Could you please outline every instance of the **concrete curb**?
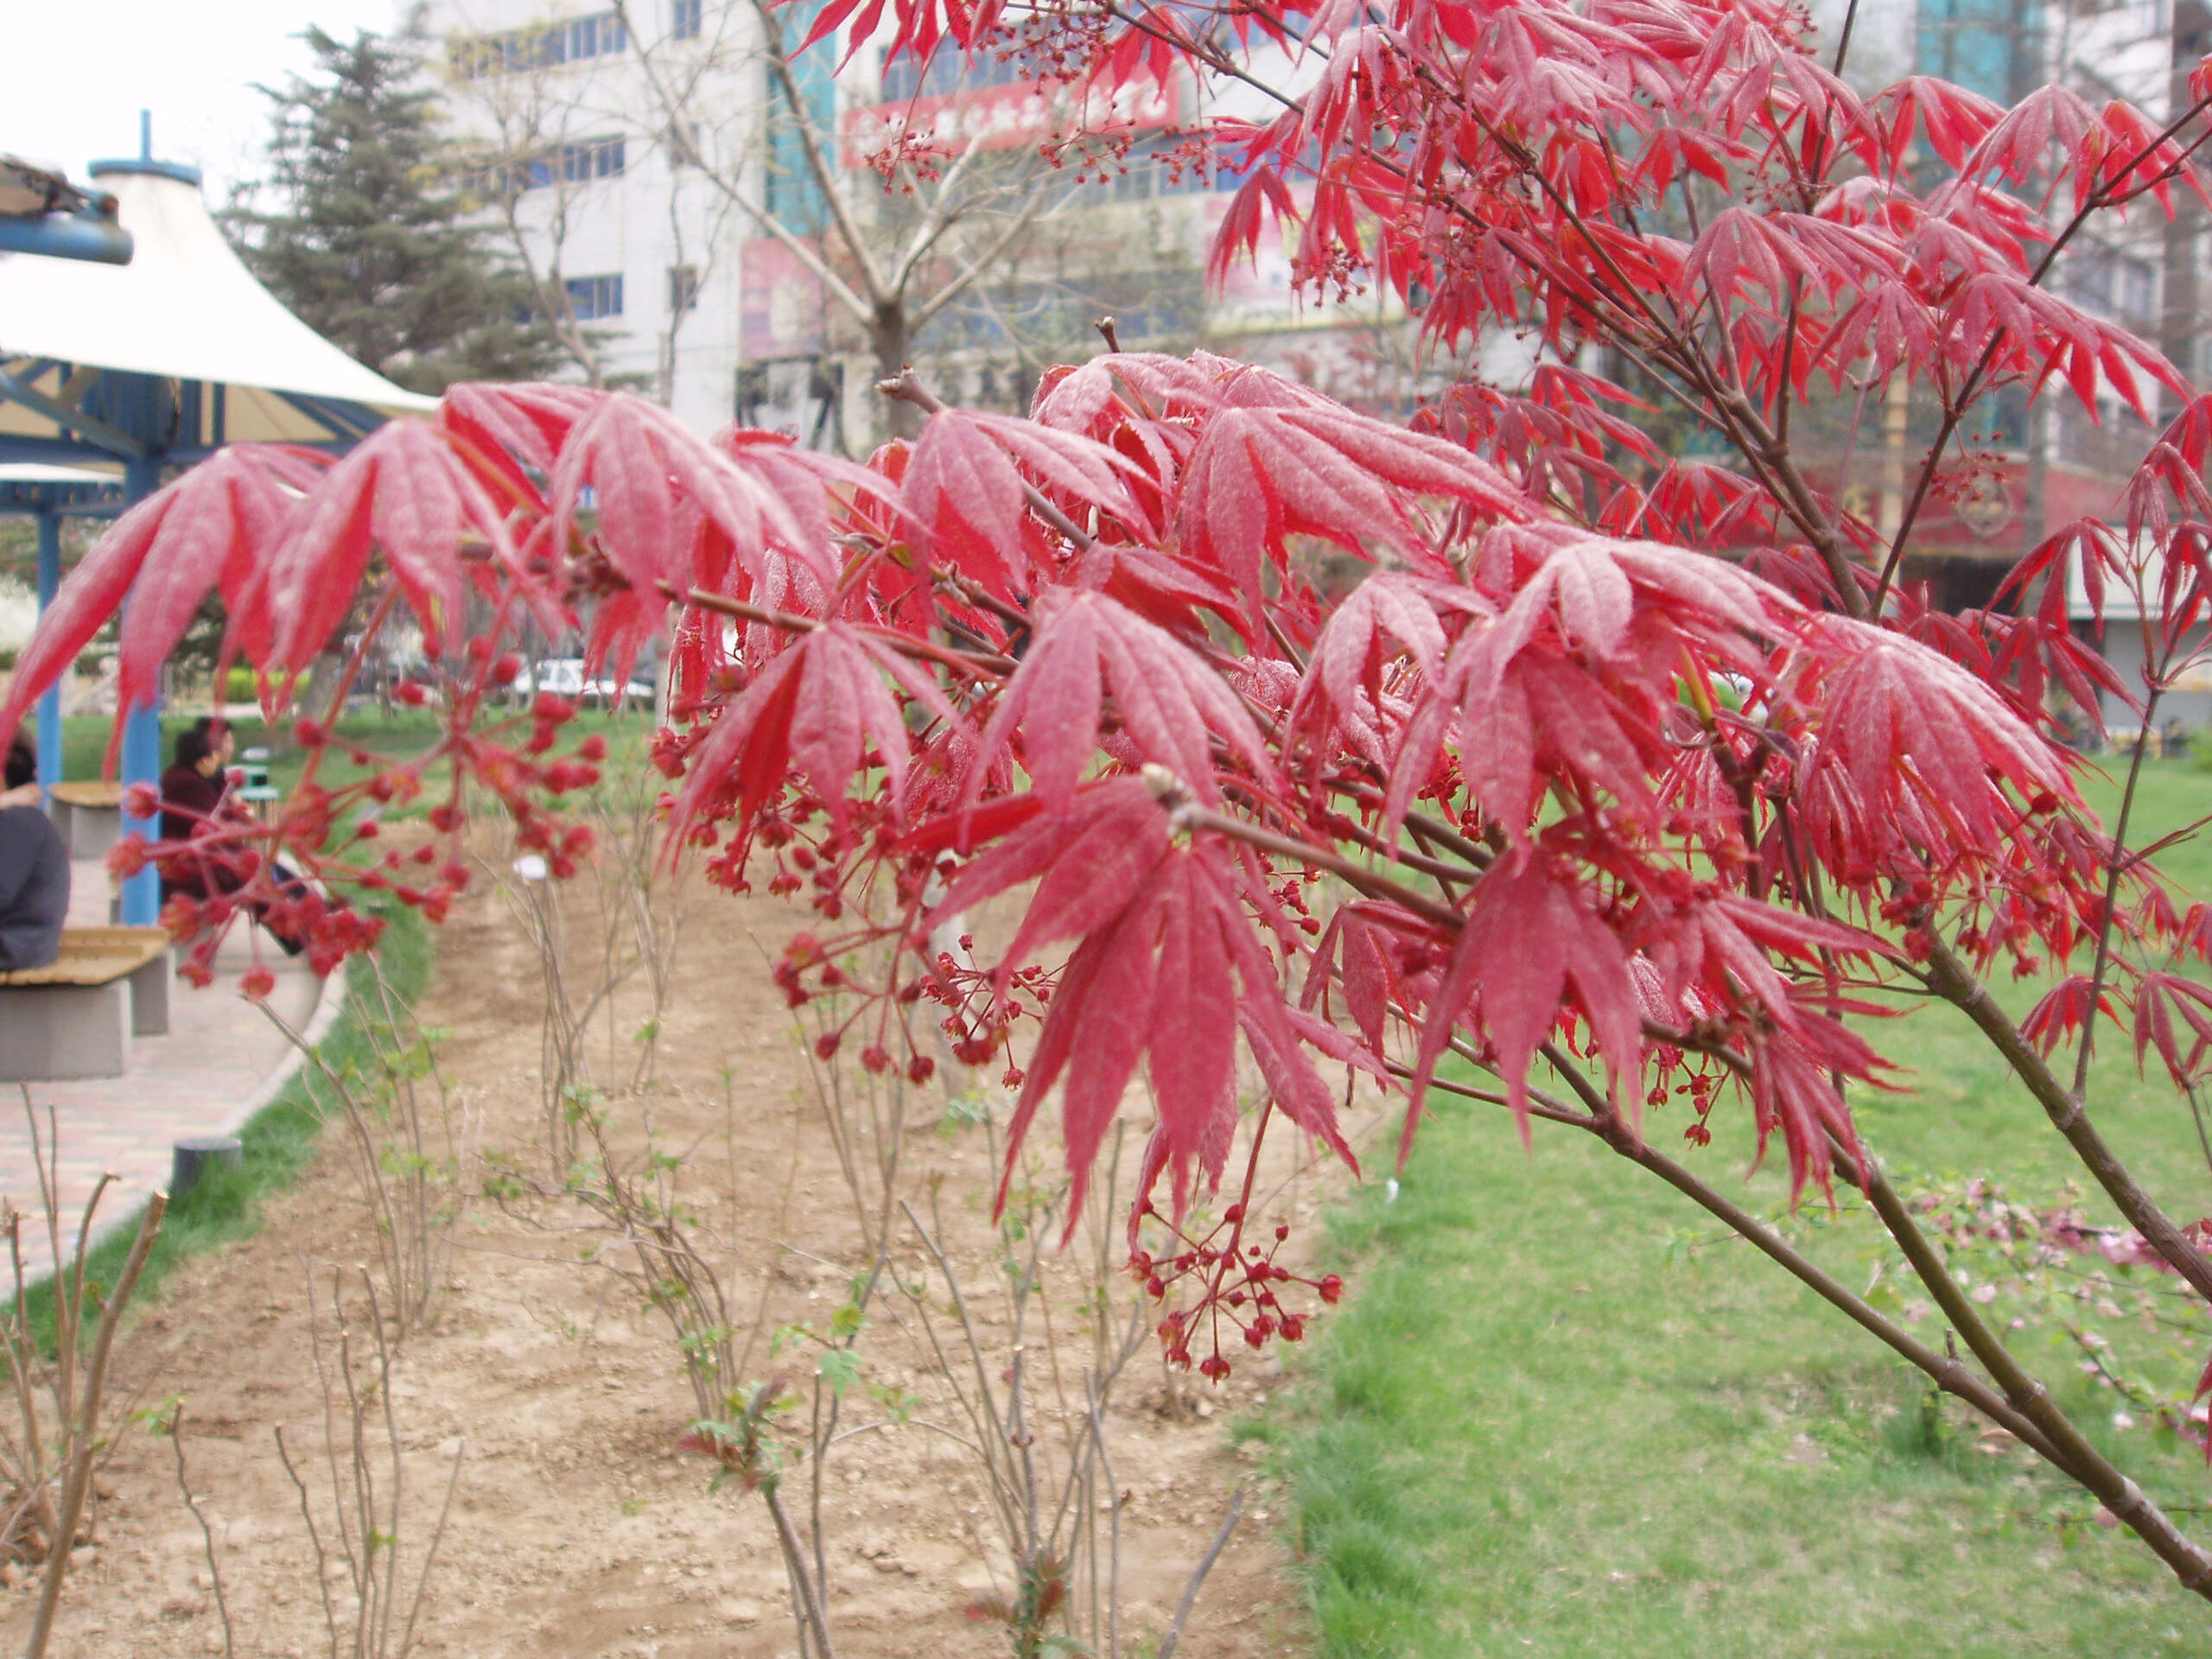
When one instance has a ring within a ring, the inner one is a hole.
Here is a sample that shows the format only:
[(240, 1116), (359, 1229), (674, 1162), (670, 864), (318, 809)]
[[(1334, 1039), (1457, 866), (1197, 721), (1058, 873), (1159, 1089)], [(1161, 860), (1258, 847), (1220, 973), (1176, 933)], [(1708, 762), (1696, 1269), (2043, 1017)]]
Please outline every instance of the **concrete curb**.
[[(222, 1120), (217, 1134), (238, 1135), (245, 1125), (277, 1097), (306, 1063), (307, 1052), (297, 1045), (288, 1047), (283, 1058), (243, 1103)], [(308, 1048), (318, 1045), (327, 1036), (344, 1007), (351, 961), (340, 964), (322, 979), (320, 997), (302, 1035)]]
[[(305, 1064), (306, 1052), (294, 1045), (244, 1103), (224, 1119), (217, 1134), (237, 1135), (244, 1125), (276, 1098)], [(348, 966), (342, 964), (322, 980), (319, 997), (302, 1034), (310, 1047), (325, 1039), (345, 1007)], [(92, 1231), (87, 1248), (96, 1248), (112, 1233), (135, 1227), (143, 1208), (143, 1198), (133, 1194), (126, 1210), (99, 1219)], [(54, 1278), (54, 1266), (47, 1263), (26, 1274), (29, 1284), (46, 1283)], [(166, 1188), (166, 1181), (156, 1180), (152, 1185)]]

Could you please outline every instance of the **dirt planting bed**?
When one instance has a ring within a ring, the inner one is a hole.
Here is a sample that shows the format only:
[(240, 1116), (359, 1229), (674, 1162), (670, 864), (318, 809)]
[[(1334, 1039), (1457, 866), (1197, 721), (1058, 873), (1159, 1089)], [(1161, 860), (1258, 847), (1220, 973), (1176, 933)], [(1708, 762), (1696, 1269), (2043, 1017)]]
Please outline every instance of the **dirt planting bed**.
[[(557, 1202), (470, 1204), (432, 1320), (394, 1347), (388, 1401), (369, 1400), (362, 1470), (379, 1502), (400, 1482), (397, 1543), (368, 1552), (384, 1605), (365, 1637), (330, 1492), (355, 1482), (337, 1372), (334, 1279), (358, 1375), (373, 1377), (361, 1268), (377, 1259), (374, 1214), (333, 1136), (320, 1166), (249, 1243), (195, 1260), (139, 1313), (118, 1359), (119, 1387), (147, 1402), (182, 1395), (190, 1484), (207, 1513), (237, 1655), (398, 1652), (423, 1558), (451, 1481), (451, 1503), (415, 1631), (422, 1652), (479, 1656), (770, 1656), (800, 1652), (777, 1536), (761, 1498), (676, 1444), (696, 1411), (668, 1327), (630, 1286), (587, 1257), (606, 1243)], [(791, 1020), (766, 969), (798, 920), (784, 904), (694, 892), (673, 956), (652, 1090), (607, 1103), (609, 1138), (629, 1156), (652, 1143), (681, 1159), (682, 1207), (699, 1233), (726, 1246), (747, 1376), (791, 1382), (785, 1443), (805, 1438), (818, 1345), (772, 1337), (780, 1326), (824, 1328), (867, 1262), (855, 1209)], [(779, 1490), (802, 1534), (819, 1524), (830, 1628), (840, 1656), (1006, 1654), (1012, 1644), (988, 1607), (1021, 1592), (962, 1412), (906, 1299), (874, 1304), (817, 1504), (808, 1462), (786, 1461)], [(1169, 1382), (1148, 1339), (1127, 1363), (1101, 1425), (1120, 1506), (1118, 1569), (1111, 1558), (1109, 1489), (1095, 1478), (1076, 1497), (1099, 1510), (1098, 1543), (1075, 1568), (1118, 1589), (1120, 1651), (1151, 1653), (1240, 1485), (1247, 1510), (1208, 1580), (1179, 1650), (1198, 1656), (1293, 1653), (1301, 1630), (1270, 1491), (1224, 1432), (1230, 1415), (1281, 1375), (1271, 1357), (1212, 1390)], [(79, 1551), (52, 1651), (89, 1658), (224, 1651), (204, 1535), (181, 1497), (172, 1442), (137, 1424), (125, 1429), (99, 1485), (96, 1542)], [(443, 928), (424, 1020), (446, 1031), (440, 1065), (471, 1142), (528, 1168), (546, 1160), (540, 958), (516, 912), (487, 887)], [(938, 1333), (967, 1376), (1011, 1377), (1012, 1333), (986, 1211), (993, 1164), (987, 1134), (934, 1090), (907, 1096), (903, 1158), (912, 1194), (934, 1192), (942, 1241), (971, 1299), (974, 1355), (942, 1316)], [(1045, 1262), (1043, 1306), (1024, 1327), (1028, 1421), (1039, 1441), (1080, 1440), (1085, 1414), (1075, 1304), (1093, 1292), (1083, 1243)], [(940, 1317), (949, 1299), (921, 1245), (903, 1232), (887, 1264), (894, 1283), (926, 1287)], [(634, 982), (603, 1025), (607, 1069), (633, 1071)], [(3, 1573), (7, 1641), (20, 1644), (33, 1591), (21, 1567)], [(1309, 1217), (1319, 1191), (1299, 1177), (1276, 1205)], [(593, 967), (581, 927), (566, 946), (580, 976)], [(323, 1538), (320, 1562), (303, 1518), (302, 1485)], [(277, 1456), (280, 1426), (301, 1481)]]

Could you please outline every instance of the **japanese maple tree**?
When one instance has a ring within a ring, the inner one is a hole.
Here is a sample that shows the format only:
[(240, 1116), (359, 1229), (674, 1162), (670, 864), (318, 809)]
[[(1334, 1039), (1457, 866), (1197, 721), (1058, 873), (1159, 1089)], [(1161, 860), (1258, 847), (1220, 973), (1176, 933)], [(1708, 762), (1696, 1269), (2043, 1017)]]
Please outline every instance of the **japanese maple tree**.
[[(559, 803), (595, 777), (601, 740), (569, 741), (561, 699), (501, 715), (519, 624), (589, 627), (593, 657), (624, 660), (671, 628), (669, 836), (719, 882), (801, 896), (820, 918), (775, 969), (794, 1003), (835, 987), (857, 1011), (830, 1046), (925, 1080), (940, 1026), (963, 1063), (1006, 1068), (1016, 1147), (1056, 1096), (1076, 1205), (1140, 1066), (1159, 1105), (1129, 1229), (1136, 1272), (1179, 1304), (1160, 1331), (1169, 1359), (1218, 1376), (1338, 1294), (1275, 1267), (1277, 1235), (1241, 1200), (1186, 1232), (1194, 1190), (1240, 1185), (1274, 1116), (1349, 1160), (1336, 1103), (1355, 1076), (1404, 1094), (1408, 1136), (1434, 1089), (1588, 1133), (1679, 1190), (2100, 1501), (2197, 1593), (2212, 1597), (2212, 1557), (2077, 1428), (1957, 1284), (1853, 1124), (1851, 1091), (1883, 1080), (1900, 998), (1980, 1033), (2133, 1230), (2129, 1249), (2212, 1297), (2205, 1229), (2167, 1216), (2097, 1128), (2105, 1071), (2151, 1062), (2190, 1089), (2212, 1053), (2212, 909), (2174, 893), (2129, 833), (2087, 812), (2052, 709), (2115, 696), (2152, 727), (2162, 696), (2204, 656), (2212, 404), (2150, 345), (2053, 292), (2044, 278), (2093, 217), (2159, 212), (2192, 191), (2211, 75), (2171, 121), (2046, 86), (2011, 109), (1925, 76), (1862, 97), (1796, 11), (1751, 0), (1281, 0), (1236, 5), (833, 0), (817, 28), (912, 50), (1021, 53), (1042, 72), (1125, 83), (1190, 74), (1268, 101), (1270, 114), (1193, 133), (1243, 175), (1216, 251), (1226, 266), (1278, 218), (1315, 295), (1374, 283), (1401, 296), (1444, 353), (1510, 329), (1535, 342), (1537, 367), (1513, 386), (1465, 377), (1408, 425), (1354, 411), (1260, 366), (1112, 351), (1047, 375), (1027, 421), (945, 409), (910, 374), (882, 387), (927, 413), (919, 437), (856, 465), (747, 429), (702, 439), (634, 397), (555, 386), (457, 386), (430, 420), (389, 424), (345, 458), (235, 446), (127, 515), (72, 575), (22, 664), (2, 729), (124, 603), (124, 694), (140, 694), (198, 603), (219, 588), (238, 652), (272, 672), (272, 715), (366, 583), (421, 622), (437, 671), (404, 695), (441, 712), (436, 745), (340, 790), (307, 779), (274, 826), (217, 825), (245, 885), (169, 918), (202, 940), (244, 900), (274, 901), (327, 966), (374, 938), (348, 896), (381, 889), (437, 915), (467, 874), (455, 850), (384, 855), (359, 804), (419, 795), (434, 764), (452, 763), (431, 821), (448, 838), (488, 799), (562, 872), (590, 851)], [(1992, 611), (1937, 614), (1898, 579), (1924, 506), (1980, 464), (1965, 443), (1979, 410), (2006, 391), (2132, 405), (2158, 432), (2110, 518), (2066, 525), (2031, 552)], [(1661, 1147), (1685, 1128), (1647, 1111), (1680, 1096), (1696, 1145), (1712, 1110), (1746, 1109), (1802, 1195), (1860, 1190), (1965, 1350), (1936, 1351)], [(1878, 531), (1792, 444), (1808, 405), (1875, 407), (1901, 381), (1941, 419), (1891, 532)], [(2140, 611), (2147, 670), (2128, 685), (2068, 629), (2069, 582)], [(1670, 459), (1601, 362), (1626, 365), (1727, 458)], [(932, 928), (1008, 893), (1022, 918), (995, 963), (933, 949)], [(1331, 543), (1372, 567), (1334, 603), (1310, 579), (1302, 546)], [(284, 897), (256, 860), (279, 847), (326, 879), (327, 893)], [(2049, 995), (2016, 1021), (1986, 981), (2048, 974)]]

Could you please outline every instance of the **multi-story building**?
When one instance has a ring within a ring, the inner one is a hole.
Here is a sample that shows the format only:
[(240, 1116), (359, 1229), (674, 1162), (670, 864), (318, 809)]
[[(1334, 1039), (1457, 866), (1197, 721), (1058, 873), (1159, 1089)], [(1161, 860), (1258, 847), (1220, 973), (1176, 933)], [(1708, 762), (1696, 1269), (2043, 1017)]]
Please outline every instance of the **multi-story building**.
[[(1268, 247), (1221, 292), (1206, 291), (1205, 251), (1236, 181), (1194, 164), (1182, 135), (1217, 108), (1196, 85), (1086, 104), (1023, 79), (1014, 60), (912, 62), (823, 43), (799, 54), (764, 52), (764, 18), (782, 20), (797, 41), (801, 9), (721, 0), (430, 0), (450, 122), (481, 154), (475, 182), (485, 213), (502, 225), (571, 345), (578, 374), (643, 389), (703, 429), (736, 416), (859, 454), (887, 429), (876, 375), (911, 359), (957, 402), (1020, 408), (1044, 366), (1094, 350), (1093, 319), (1114, 315), (1123, 345), (1180, 350), (1202, 344), (1277, 365), (1368, 404), (1404, 403), (1422, 376), (1402, 313), (1299, 304), (1284, 251)], [(2055, 79), (2095, 102), (2123, 96), (2160, 118), (2206, 42), (2202, 0), (1863, 0), (1853, 55), (1866, 77), (1936, 74), (2005, 103)], [(1986, 603), (2001, 575), (2048, 528), (2109, 508), (2146, 435), (2114, 397), (2094, 423), (2063, 396), (2007, 395), (1914, 521), (1907, 569), (1945, 609)], [(2206, 218), (2181, 193), (2175, 220), (2140, 211), (2079, 238), (2054, 278), (2070, 297), (2148, 334), (2192, 375), (2209, 366), (2197, 311)], [(1804, 412), (1800, 442), (1845, 502), (1881, 528), (1895, 528), (1937, 421), (1929, 398), (1916, 391), (1864, 408)], [(1093, 135), (1048, 165), (1039, 151), (1075, 127)]]
[[(471, 179), (474, 193), (539, 288), (541, 306), (558, 321), (582, 377), (645, 388), (702, 425), (728, 416), (739, 308), (739, 264), (729, 253), (728, 207), (710, 178), (670, 141), (641, 30), (657, 27), (665, 52), (696, 29), (700, 0), (650, 0), (618, 9), (549, 10), (541, 0), (436, 0), (426, 20), (443, 54), (446, 113), (456, 132), (482, 157)], [(711, 85), (698, 91), (739, 123), (758, 105), (758, 86)], [(721, 134), (702, 130), (699, 148), (726, 142)]]
[[(864, 48), (842, 64), (830, 42), (799, 54), (763, 51), (764, 17), (796, 18), (743, 0), (433, 0), (428, 10), (454, 129), (480, 152), (475, 194), (532, 275), (586, 377), (640, 387), (701, 428), (733, 417), (796, 429), (809, 442), (859, 450), (885, 429), (876, 374), (913, 359), (950, 396), (986, 405), (1020, 406), (1044, 366), (1095, 349), (1094, 319), (1113, 315), (1122, 344), (1181, 350), (1205, 343), (1280, 361), (1350, 391), (1366, 391), (1407, 356), (1374, 345), (1403, 334), (1402, 315), (1298, 306), (1286, 256), (1270, 251), (1213, 296), (1204, 284), (1205, 252), (1234, 181), (1197, 163), (1179, 135), (1203, 114), (1196, 86), (1089, 102), (1023, 79), (1015, 62), (890, 61)], [(1078, 127), (1089, 135), (1050, 161), (1039, 153), (1056, 136)]]

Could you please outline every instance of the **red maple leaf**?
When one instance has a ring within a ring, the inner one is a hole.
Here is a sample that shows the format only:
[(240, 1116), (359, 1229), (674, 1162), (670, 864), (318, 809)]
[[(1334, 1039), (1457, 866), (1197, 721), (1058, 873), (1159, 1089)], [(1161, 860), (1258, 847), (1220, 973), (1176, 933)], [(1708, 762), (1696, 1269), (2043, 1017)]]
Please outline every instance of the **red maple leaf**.
[(1101, 594), (1056, 591), (1039, 601), (1035, 634), (984, 735), (979, 765), (985, 766), (1017, 737), (1034, 789), (1046, 800), (1057, 803), (1071, 795), (1098, 749), (1103, 699), (1110, 690), (1122, 731), (1141, 758), (1168, 766), (1205, 803), (1220, 799), (1209, 737), (1217, 736), (1263, 780), (1273, 781), (1274, 766), (1249, 715), (1212, 668), (1166, 632)]
[(131, 508), (66, 576), (16, 665), (6, 704), (0, 708), (0, 741), (12, 734), (38, 696), (56, 682), (130, 593), (137, 595), (123, 621), (118, 691), (123, 709), (143, 705), (151, 692), (162, 664), (209, 592), (219, 588), (231, 610), (232, 633), (262, 656), (270, 631), (270, 613), (261, 590), (266, 550), (280, 540), (296, 510), (297, 495), (329, 461), (317, 452), (277, 446), (233, 444)]

